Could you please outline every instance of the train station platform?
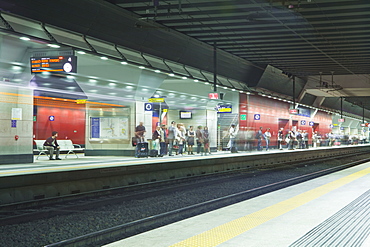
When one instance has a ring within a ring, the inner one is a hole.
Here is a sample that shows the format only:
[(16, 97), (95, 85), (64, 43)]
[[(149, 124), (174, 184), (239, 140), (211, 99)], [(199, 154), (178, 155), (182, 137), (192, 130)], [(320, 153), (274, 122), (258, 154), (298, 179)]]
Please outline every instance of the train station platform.
[(259, 152), (240, 152), (236, 153), (224, 152), (216, 152), (206, 156), (196, 155), (172, 156), (145, 158), (140, 158), (116, 156), (85, 156), (80, 153), (78, 157), (71, 155), (66, 158), (61, 154), (62, 160), (49, 160), (46, 156), (41, 157), (33, 163), (22, 164), (0, 165), (0, 204), (6, 204), (50, 198), (74, 194), (148, 183), (215, 173), (234, 171), (242, 169), (256, 169), (273, 166), (277, 167), (288, 163), (307, 162), (317, 159), (339, 157), (343, 155), (350, 155), (368, 153), (370, 149), (370, 145), (363, 145), (323, 147), (313, 149), (281, 150), (275, 150)]
[(191, 247), (195, 246), (204, 247), (217, 246), (221, 247), (256, 246), (276, 247), (321, 246), (349, 246), (366, 247), (370, 246), (370, 161), (363, 164), (292, 186), (229, 206), (200, 215), (122, 240), (105, 246), (110, 247), (126, 246), (157, 247), (169, 246), (174, 247)]

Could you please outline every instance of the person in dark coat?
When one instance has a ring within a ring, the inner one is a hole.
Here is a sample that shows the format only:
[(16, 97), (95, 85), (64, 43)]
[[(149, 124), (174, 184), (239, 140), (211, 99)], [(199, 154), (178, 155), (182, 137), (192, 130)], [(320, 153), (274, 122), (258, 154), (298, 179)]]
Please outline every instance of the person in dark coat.
[[(58, 132), (54, 131), (53, 131), (51, 137), (47, 138), (43, 145), (45, 146), (43, 147), (49, 151), (49, 159), (51, 160), (61, 160), (59, 157), (60, 151), (60, 147), (57, 141)], [(53, 157), (55, 151), (56, 157), (55, 159)]]

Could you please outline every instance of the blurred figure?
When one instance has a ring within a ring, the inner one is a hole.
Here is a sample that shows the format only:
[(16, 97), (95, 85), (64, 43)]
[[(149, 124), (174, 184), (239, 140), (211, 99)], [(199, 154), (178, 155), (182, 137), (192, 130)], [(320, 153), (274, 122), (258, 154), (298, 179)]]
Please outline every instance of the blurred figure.
[(246, 137), (246, 150), (248, 151), (252, 151), (253, 147), (253, 141), (254, 141), (253, 139), (255, 134), (251, 127), (247, 128)]
[(309, 147), (308, 142), (309, 138), (308, 134), (306, 130), (303, 130), (302, 137), (303, 141), (303, 145), (305, 149), (308, 149)]
[(263, 136), (262, 127), (260, 127), (256, 134), (257, 144), (257, 151), (262, 151), (262, 145), (261, 147), (262, 141)]
[(196, 131), (196, 135), (197, 149), (197, 154), (199, 154), (203, 155), (204, 149), (202, 145), (203, 145), (203, 135), (202, 126), (198, 126)]
[(235, 152), (236, 154), (237, 150), (236, 143), (236, 139), (237, 133), (236, 126), (235, 124), (231, 124), (231, 126), (229, 130), (230, 144), (230, 150), (231, 152)]
[(203, 131), (204, 148), (204, 150), (205, 156), (208, 152), (208, 154), (211, 154), (210, 149), (210, 143), (209, 134), (208, 127), (206, 126), (204, 126)]
[(296, 132), (297, 148), (298, 149), (302, 149), (303, 141), (302, 133), (300, 129), (299, 128)]
[(283, 140), (284, 142), (284, 133), (283, 128), (280, 128), (278, 132), (277, 139), (278, 144), (278, 148), (279, 150), (283, 150), (282, 145)]
[(169, 153), (168, 151), (169, 156), (173, 156), (172, 152), (173, 150), (173, 146), (175, 138), (177, 135), (176, 121), (172, 121), (170, 126), (168, 128), (168, 133), (167, 137), (168, 143)]

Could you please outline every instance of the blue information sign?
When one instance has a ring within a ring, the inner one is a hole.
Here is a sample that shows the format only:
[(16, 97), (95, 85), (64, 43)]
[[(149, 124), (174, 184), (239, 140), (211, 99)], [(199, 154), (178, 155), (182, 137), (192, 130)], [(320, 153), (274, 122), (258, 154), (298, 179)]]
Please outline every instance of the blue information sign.
[(314, 126), (314, 122), (312, 121), (310, 121), (309, 124), (309, 126)]
[(17, 120), (11, 120), (11, 126), (12, 128), (16, 128), (17, 122)]
[(100, 138), (100, 118), (91, 118), (91, 138)]
[(260, 120), (261, 118), (260, 114), (254, 114), (254, 120)]
[(301, 122), (301, 125), (306, 125), (306, 120), (301, 120), (300, 124)]
[(49, 121), (54, 121), (55, 120), (55, 116), (49, 116)]
[(152, 111), (153, 109), (153, 104), (151, 103), (145, 103), (144, 106), (144, 110), (147, 111)]

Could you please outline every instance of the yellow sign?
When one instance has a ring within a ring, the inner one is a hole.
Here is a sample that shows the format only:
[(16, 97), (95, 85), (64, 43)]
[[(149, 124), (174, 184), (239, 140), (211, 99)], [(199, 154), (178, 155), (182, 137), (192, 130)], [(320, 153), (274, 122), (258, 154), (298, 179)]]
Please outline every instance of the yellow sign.
[(86, 101), (88, 100), (84, 99), (77, 99), (76, 102), (78, 104), (86, 104)]
[(168, 109), (163, 109), (163, 112), (168, 112)]
[(152, 103), (160, 103), (164, 102), (164, 98), (149, 98), (148, 101)]

